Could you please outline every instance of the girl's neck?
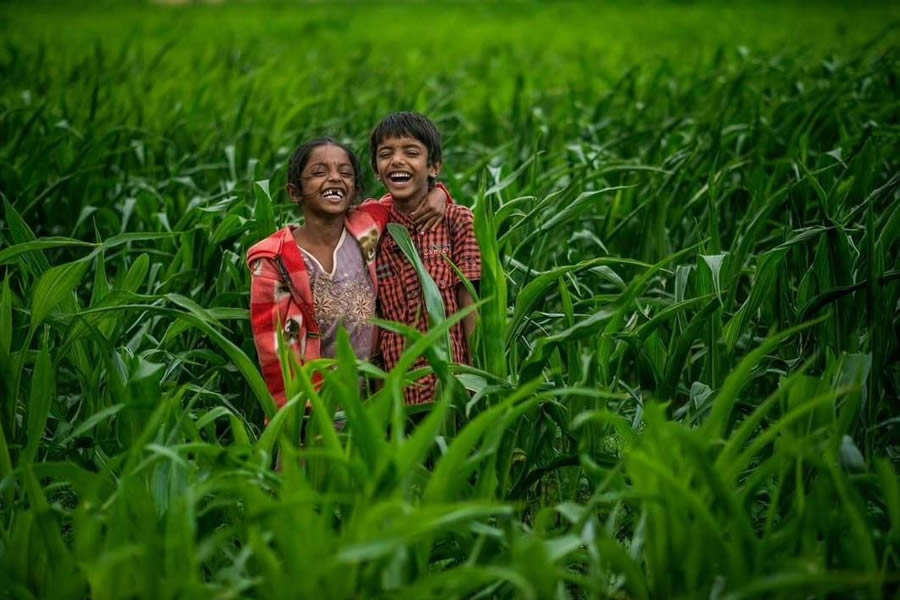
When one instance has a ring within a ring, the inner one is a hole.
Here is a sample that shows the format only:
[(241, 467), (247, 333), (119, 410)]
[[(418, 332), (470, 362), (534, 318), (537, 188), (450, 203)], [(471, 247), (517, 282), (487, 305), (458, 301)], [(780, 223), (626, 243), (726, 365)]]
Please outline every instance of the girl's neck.
[(311, 245), (317, 247), (334, 248), (339, 241), (344, 228), (344, 219), (342, 215), (324, 215), (306, 214), (303, 225), (297, 228), (294, 233), (295, 240), (303, 246)]

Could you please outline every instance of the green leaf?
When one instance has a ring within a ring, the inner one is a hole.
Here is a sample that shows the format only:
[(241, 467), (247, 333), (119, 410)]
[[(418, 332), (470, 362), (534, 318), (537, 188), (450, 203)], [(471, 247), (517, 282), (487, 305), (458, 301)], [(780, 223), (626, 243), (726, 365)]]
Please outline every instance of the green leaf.
[[(36, 237), (30, 228), (16, 209), (15, 209), (4, 196), (5, 217), (14, 245), (18, 245), (34, 241)], [(39, 252), (32, 256), (30, 253), (26, 256), (25, 264), (35, 278), (50, 266), (43, 253)]]
[(519, 375), (519, 381), (531, 380), (538, 377), (546, 365), (553, 351), (562, 343), (579, 340), (597, 334), (618, 311), (614, 308), (603, 308), (587, 318), (579, 321), (573, 326), (555, 335), (539, 338), (533, 350), (522, 364)]
[(841, 464), (846, 470), (859, 473), (866, 471), (866, 464), (862, 454), (855, 444), (852, 438), (848, 435), (844, 435), (842, 438), (839, 451)]
[(31, 330), (34, 331), (52, 310), (69, 296), (81, 280), (90, 264), (90, 260), (83, 259), (53, 267), (43, 273), (34, 288), (32, 296)]
[(29, 464), (34, 460), (43, 435), (50, 412), (51, 404), (56, 395), (55, 375), (48, 348), (46, 343), (38, 355), (32, 376), (31, 393), (27, 410), (27, 444), (22, 454), (19, 464)]
[(532, 162), (535, 159), (536, 155), (532, 155), (520, 164), (518, 168), (509, 175), (486, 190), (483, 194), (485, 197), (496, 194), (505, 189), (515, 181), (519, 176)]
[(144, 253), (137, 258), (131, 266), (126, 274), (122, 284), (118, 286), (120, 290), (131, 292), (137, 292), (138, 288), (143, 284), (149, 270), (150, 262), (149, 255)]
[(701, 257), (710, 270), (712, 278), (713, 290), (721, 304), (721, 296), (720, 273), (724, 261), (727, 256), (727, 252), (714, 255), (701, 255)]
[(0, 366), (8, 360), (11, 352), (12, 332), (13, 325), (12, 318), (12, 303), (9, 282), (11, 275), (9, 275), (3, 279), (2, 293), (0, 291), (0, 362)]
[(127, 310), (144, 310), (168, 315), (175, 318), (181, 319), (205, 333), (225, 354), (232, 361), (239, 372), (244, 376), (265, 414), (269, 417), (273, 416), (276, 411), (273, 399), (255, 363), (237, 346), (209, 324), (195, 315), (166, 307), (147, 304), (121, 304), (113, 306), (93, 308), (81, 311), (79, 315), (88, 315)]
[(82, 436), (92, 429), (101, 422), (110, 417), (116, 414), (126, 407), (126, 404), (120, 403), (105, 408), (89, 416), (69, 433), (64, 439), (59, 442), (60, 445), (65, 446), (73, 440)]
[(736, 402), (741, 389), (745, 387), (749, 381), (751, 373), (769, 352), (789, 338), (825, 320), (829, 315), (824, 315), (819, 318), (799, 325), (773, 335), (768, 338), (759, 346), (743, 358), (738, 365), (726, 378), (713, 403), (712, 413), (704, 426), (711, 439), (721, 439), (725, 433), (732, 409)]
[(529, 237), (533, 237), (541, 235), (547, 235), (551, 230), (580, 216), (593, 206), (594, 198), (599, 195), (634, 188), (634, 185), (626, 185), (622, 186), (613, 186), (595, 190), (582, 192), (569, 204), (562, 209), (556, 212), (548, 219), (541, 224)]
[(255, 202), (253, 214), (256, 224), (255, 235), (257, 239), (263, 239), (275, 230), (275, 220), (272, 200), (269, 189), (270, 180), (266, 179), (254, 182), (254, 190)]
[(292, 411), (296, 411), (298, 407), (304, 405), (305, 398), (298, 395), (290, 399), (276, 412), (274, 412), (265, 429), (256, 441), (253, 448), (268, 455), (272, 454), (276, 442), (288, 420), (292, 417)]
[(900, 480), (894, 468), (886, 458), (875, 458), (875, 469), (877, 473), (882, 496), (885, 504), (890, 521), (890, 539), (895, 542), (900, 540)]
[(423, 292), (424, 301), (431, 325), (439, 323), (446, 318), (445, 307), (438, 287), (431, 277), (424, 265), (410, 237), (408, 230), (402, 225), (395, 223), (389, 223), (386, 230), (394, 239), (402, 253), (413, 266), (419, 279)]
[(423, 499), (429, 502), (437, 502), (448, 501), (463, 494), (465, 478), (469, 469), (464, 468), (464, 464), (468, 459), (475, 445), (506, 411), (519, 402), (527, 398), (536, 391), (540, 382), (535, 380), (521, 386), (499, 403), (481, 413), (463, 429), (450, 445), (439, 461), (425, 489)]
[[(0, 482), (3, 482), (12, 475), (13, 469), (6, 436), (5, 431), (5, 426), (0, 425)], [(2, 490), (3, 499), (7, 506), (11, 506), (14, 496), (15, 489), (11, 485)], [(0, 484), (0, 488), (4, 487)]]
[(549, 292), (558, 285), (557, 280), (563, 275), (593, 268), (599, 265), (630, 265), (648, 268), (652, 266), (637, 260), (605, 257), (584, 260), (575, 264), (557, 267), (540, 275), (530, 282), (516, 295), (515, 304), (515, 310), (507, 333), (506, 344), (512, 343), (512, 338), (517, 335), (525, 319), (529, 317), (537, 305), (541, 303)]
[(507, 336), (507, 307), (508, 303), (507, 284), (507, 276), (503, 267), (497, 235), (494, 225), (494, 196), (481, 192), (474, 207), (474, 229), (481, 253), (481, 268), (480, 295), (485, 303), (480, 315), (479, 332), (485, 363), (484, 368), (492, 374), (505, 379), (508, 374), (505, 343)]
[(347, 415), (347, 420), (354, 442), (358, 449), (362, 459), (370, 471), (374, 471), (385, 450), (384, 433), (376, 424), (363, 406), (360, 396), (359, 375), (356, 369), (356, 359), (349, 335), (344, 328), (339, 328), (337, 340), (337, 369), (333, 377), (331, 372), (326, 371), (326, 385), (335, 391), (338, 404), (343, 407)]
[(94, 277), (94, 281), (90, 303), (90, 306), (96, 306), (109, 292), (110, 286), (107, 278), (105, 260), (105, 253), (101, 250), (97, 255)]
[(84, 247), (95, 247), (96, 244), (72, 238), (62, 237), (48, 237), (17, 244), (0, 251), (0, 265), (8, 263), (20, 256), (27, 253), (53, 248), (77, 246)]
[(733, 351), (738, 341), (749, 323), (756, 314), (763, 302), (770, 298), (778, 277), (778, 271), (785, 255), (786, 249), (769, 251), (760, 259), (756, 274), (748, 297), (735, 314), (728, 322), (723, 329), (723, 336), (729, 351)]
[(435, 443), (435, 437), (439, 431), (450, 406), (453, 394), (451, 389), (447, 386), (443, 386), (440, 390), (440, 396), (433, 405), (427, 417), (418, 426), (407, 442), (399, 449), (396, 458), (396, 469), (398, 473), (403, 474), (407, 473), (423, 462), (429, 450)]

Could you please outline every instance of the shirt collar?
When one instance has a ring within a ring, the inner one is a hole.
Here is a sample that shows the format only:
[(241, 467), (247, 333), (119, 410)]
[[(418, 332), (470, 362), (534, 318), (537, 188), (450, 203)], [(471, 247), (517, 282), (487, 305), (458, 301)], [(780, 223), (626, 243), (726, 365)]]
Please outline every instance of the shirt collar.
[(414, 226), (414, 225), (408, 214), (400, 212), (397, 208), (395, 204), (392, 204), (390, 208), (390, 213), (391, 220), (406, 227), (411, 230)]

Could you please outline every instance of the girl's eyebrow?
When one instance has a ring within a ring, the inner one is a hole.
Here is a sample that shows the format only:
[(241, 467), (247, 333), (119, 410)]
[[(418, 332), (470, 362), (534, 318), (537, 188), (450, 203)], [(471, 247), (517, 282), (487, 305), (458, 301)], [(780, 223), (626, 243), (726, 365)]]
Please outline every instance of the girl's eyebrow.
[[(329, 163), (322, 161), (312, 162), (308, 163), (308, 168), (311, 168), (321, 166), (328, 167)], [(337, 164), (338, 168), (347, 167), (352, 168), (352, 164), (349, 162), (342, 162)]]

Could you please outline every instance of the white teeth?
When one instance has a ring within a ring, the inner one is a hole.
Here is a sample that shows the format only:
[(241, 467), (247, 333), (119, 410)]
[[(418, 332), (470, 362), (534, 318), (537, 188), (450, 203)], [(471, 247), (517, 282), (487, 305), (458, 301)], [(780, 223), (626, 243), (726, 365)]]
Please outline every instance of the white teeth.
[(333, 188), (324, 190), (322, 195), (327, 198), (334, 199), (342, 199), (345, 194), (342, 190)]
[(406, 181), (412, 178), (412, 174), (408, 172), (396, 171), (398, 172), (391, 172), (387, 175), (390, 179), (400, 181)]

